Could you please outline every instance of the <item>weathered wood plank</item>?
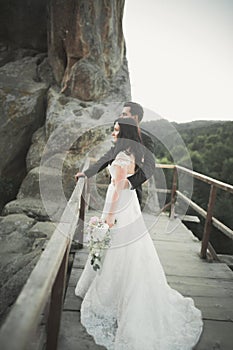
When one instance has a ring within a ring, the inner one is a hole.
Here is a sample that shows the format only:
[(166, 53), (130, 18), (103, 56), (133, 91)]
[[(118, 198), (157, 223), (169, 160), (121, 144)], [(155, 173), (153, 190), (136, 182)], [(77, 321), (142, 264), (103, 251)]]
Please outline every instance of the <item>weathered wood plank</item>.
[(77, 283), (77, 282), (79, 279), (83, 270), (84, 269), (78, 268), (73, 267), (73, 268), (70, 275), (69, 282), (69, 286), (71, 286), (75, 287)]
[(82, 299), (81, 298), (76, 296), (74, 292), (75, 292), (75, 287), (71, 286), (70, 286), (67, 288), (66, 297), (63, 310), (68, 311), (80, 311)]
[[(172, 223), (174, 230), (172, 234), (168, 234), (164, 233), (168, 225), (169, 218), (163, 214), (156, 222), (155, 227), (153, 225), (154, 218), (149, 214), (144, 215), (147, 224), (151, 229), (151, 235), (158, 254), (165, 271), (169, 285), (185, 296), (192, 297), (196, 305), (202, 312), (204, 319), (204, 330), (199, 342), (194, 350), (214, 350), (218, 349), (231, 350), (233, 342), (233, 310), (232, 306), (233, 300), (233, 273), (225, 264), (219, 263), (209, 263), (199, 257), (200, 247), (200, 243), (186, 227), (175, 220)], [(69, 286), (67, 290), (62, 322), (59, 350), (103, 349), (98, 347), (80, 324), (79, 319), (81, 303), (81, 299), (75, 296), (74, 289), (86, 260), (88, 253), (87, 248), (77, 252), (75, 256), (73, 268), (70, 278)], [(89, 217), (95, 214), (89, 213)]]
[(172, 241), (177, 242), (181, 242), (190, 243), (194, 241), (198, 241), (198, 240), (193, 234), (193, 233), (184, 226), (179, 219), (176, 219), (170, 222), (162, 221), (160, 220), (154, 223), (150, 221), (149, 225), (146, 220), (146, 223), (147, 227), (151, 235), (152, 239), (157, 240), (162, 240), (172, 242)]
[(233, 297), (233, 283), (229, 280), (224, 281), (223, 279), (220, 284), (218, 279), (213, 279), (193, 277), (187, 276), (189, 277), (183, 276), (181, 280), (180, 276), (168, 275), (167, 278), (169, 285), (180, 292), (184, 295), (189, 296), (196, 296), (217, 297), (221, 298), (228, 297)]
[(170, 234), (160, 233), (162, 234), (155, 233), (151, 233), (151, 237), (153, 241), (165, 241), (171, 243), (178, 243), (181, 241), (184, 243), (189, 244), (196, 240), (196, 239), (193, 240), (192, 238), (187, 236), (187, 234), (182, 233), (176, 234), (178, 233), (172, 233), (169, 235)]
[[(203, 265), (203, 268), (198, 265), (192, 264), (194, 265), (186, 265), (182, 259), (178, 260), (179, 259), (175, 260), (168, 261), (168, 257), (167, 259), (166, 256), (159, 255), (160, 260), (163, 266), (166, 275), (173, 275), (183, 277), (181, 276), (186, 276), (206, 278), (210, 278), (222, 280), (232, 280), (232, 273), (230, 269), (228, 269), (226, 265), (222, 264), (209, 264), (212, 266), (207, 266)], [(178, 264), (182, 264), (183, 265), (178, 265)]]
[(233, 255), (219, 254), (218, 255), (218, 256), (221, 262), (225, 263), (226, 264), (232, 269), (233, 269)]
[(182, 242), (176, 241), (178, 242), (172, 242), (172, 244), (170, 244), (170, 241), (153, 240), (157, 251), (161, 246), (161, 251), (165, 251), (164, 250), (170, 254), (170, 253), (174, 252), (178, 255), (180, 253), (184, 253), (188, 252), (190, 255), (191, 256), (198, 256), (198, 260), (200, 260), (199, 253), (200, 246), (200, 242), (194, 241), (189, 242), (189, 244)]
[(221, 322), (210, 320), (204, 320), (204, 331), (202, 334), (198, 344), (197, 345), (194, 349), (195, 350), (232, 350), (233, 338), (233, 323), (231, 322)]
[(80, 313), (76, 311), (64, 311), (62, 316), (61, 325), (62, 332), (60, 333), (59, 340), (58, 350), (107, 350), (103, 346), (96, 345), (92, 337), (88, 335), (84, 328), (80, 322)]
[(194, 301), (196, 306), (202, 311), (202, 314), (205, 319), (208, 319), (224, 321), (229, 321), (233, 322), (233, 318), (232, 297), (225, 298), (211, 297), (205, 297), (193, 296)]
[(182, 219), (182, 221), (187, 222), (200, 223), (200, 219), (196, 216), (192, 215), (185, 215)]
[(73, 264), (73, 268), (83, 268), (85, 265), (88, 255), (86, 252), (79, 251), (79, 253), (75, 255), (74, 261)]

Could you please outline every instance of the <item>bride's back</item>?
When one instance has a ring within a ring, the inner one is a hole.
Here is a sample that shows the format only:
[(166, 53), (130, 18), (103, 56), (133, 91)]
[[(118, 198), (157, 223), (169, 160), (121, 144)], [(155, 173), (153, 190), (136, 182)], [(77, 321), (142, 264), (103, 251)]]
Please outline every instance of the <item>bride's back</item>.
[(111, 175), (114, 179), (115, 170), (115, 166), (119, 166), (124, 167), (127, 169), (127, 175), (131, 175), (135, 173), (135, 158), (133, 154), (132, 153), (130, 154), (125, 151), (120, 151), (122, 152), (119, 152), (109, 168)]

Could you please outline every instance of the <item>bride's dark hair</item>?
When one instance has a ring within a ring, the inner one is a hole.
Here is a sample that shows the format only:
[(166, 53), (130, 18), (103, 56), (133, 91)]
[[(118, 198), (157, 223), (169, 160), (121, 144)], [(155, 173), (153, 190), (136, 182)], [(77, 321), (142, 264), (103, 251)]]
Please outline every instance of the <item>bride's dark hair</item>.
[(120, 127), (119, 133), (117, 137), (117, 141), (114, 150), (114, 160), (116, 156), (120, 151), (124, 151), (128, 154), (133, 154), (135, 157), (135, 162), (137, 166), (141, 166), (144, 153), (143, 150), (143, 146), (140, 134), (139, 133), (139, 129), (136, 122), (133, 118), (118, 118), (113, 124), (118, 123)]

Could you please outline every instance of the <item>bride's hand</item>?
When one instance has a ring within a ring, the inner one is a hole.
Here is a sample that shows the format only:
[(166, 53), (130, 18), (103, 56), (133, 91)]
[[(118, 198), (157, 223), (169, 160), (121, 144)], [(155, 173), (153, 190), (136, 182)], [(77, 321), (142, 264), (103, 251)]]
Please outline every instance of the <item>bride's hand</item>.
[(79, 178), (87, 176), (82, 172), (79, 172), (75, 174), (75, 179), (77, 182)]
[(112, 228), (115, 222), (114, 214), (108, 214), (105, 220), (106, 223), (108, 224), (109, 228)]

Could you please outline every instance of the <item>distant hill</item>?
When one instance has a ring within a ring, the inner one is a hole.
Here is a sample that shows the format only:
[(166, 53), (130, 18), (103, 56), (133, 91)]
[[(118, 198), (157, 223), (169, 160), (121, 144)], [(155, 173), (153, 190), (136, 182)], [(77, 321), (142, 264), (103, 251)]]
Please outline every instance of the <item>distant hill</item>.
[(185, 123), (180, 123), (172, 122), (172, 123), (178, 130), (189, 129), (207, 127), (214, 124), (225, 123), (225, 121), (218, 120), (220, 121), (212, 120), (198, 120), (194, 121)]
[[(185, 159), (182, 159), (183, 152), (182, 147), (188, 150), (192, 163), (193, 169), (223, 181), (233, 184), (233, 121), (197, 121), (179, 124), (174, 122), (171, 123), (164, 119), (152, 121), (142, 123), (142, 128), (146, 130), (154, 136), (154, 154), (159, 161), (182, 164), (185, 165)], [(175, 151), (178, 147), (180, 151), (180, 158), (179, 156), (174, 159), (173, 154), (179, 154)]]
[[(191, 166), (193, 170), (227, 183), (233, 185), (233, 121), (197, 121), (181, 124), (168, 122), (167, 120), (161, 119), (162, 120), (152, 121), (142, 123), (142, 128), (146, 130), (154, 136), (154, 153), (158, 162), (165, 163), (174, 163), (187, 166), (187, 158), (191, 159)], [(233, 195), (224, 192), (220, 190), (217, 193), (217, 201), (215, 207), (215, 216), (229, 226), (233, 228)], [(194, 181), (194, 187), (193, 200), (205, 209), (207, 206), (210, 189), (208, 185), (204, 184), (199, 181)]]

